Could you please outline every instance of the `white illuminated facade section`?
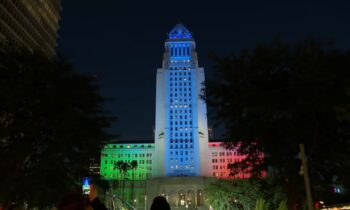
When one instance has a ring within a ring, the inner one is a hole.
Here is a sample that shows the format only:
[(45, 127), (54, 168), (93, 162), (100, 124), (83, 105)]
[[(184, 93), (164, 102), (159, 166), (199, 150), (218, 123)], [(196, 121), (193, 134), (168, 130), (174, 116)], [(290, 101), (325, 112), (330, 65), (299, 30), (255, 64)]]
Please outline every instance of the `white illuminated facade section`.
[(199, 96), (205, 78), (203, 68), (198, 67), (198, 63), (197, 54), (195, 50), (196, 46), (191, 34), (182, 24), (177, 24), (169, 34), (168, 38), (165, 43), (165, 50), (163, 60), (162, 68), (157, 70), (156, 101), (155, 151), (154, 161), (155, 166), (152, 171), (153, 177), (174, 176), (210, 176), (210, 164), (208, 152), (208, 133), (206, 111), (206, 104)]

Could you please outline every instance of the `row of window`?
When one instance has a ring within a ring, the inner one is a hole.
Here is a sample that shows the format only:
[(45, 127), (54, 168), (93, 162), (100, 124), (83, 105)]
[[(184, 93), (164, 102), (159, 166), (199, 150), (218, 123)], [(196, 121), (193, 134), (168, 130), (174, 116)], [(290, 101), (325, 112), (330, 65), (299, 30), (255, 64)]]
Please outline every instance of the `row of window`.
[[(189, 63), (193, 60), (190, 58), (184, 58), (178, 59), (174, 59), (170, 57), (169, 60), (172, 65), (173, 63), (177, 64), (177, 67), (180, 65), (182, 65), (182, 69), (181, 66), (179, 68), (179, 70), (185, 70), (187, 69), (183, 68), (186, 63)], [(174, 69), (169, 69), (172, 70)]]
[(170, 86), (190, 86), (191, 84), (191, 82), (172, 82), (171, 81)]
[(178, 74), (180, 76), (185, 75), (183, 76), (187, 75), (191, 75), (191, 72), (183, 72), (179, 71), (181, 72), (173, 72), (175, 73), (171, 72), (170, 73), (171, 77), (173, 75), (177, 76)]
[(192, 138), (193, 134), (192, 132), (183, 132), (185, 133), (179, 132), (171, 132), (170, 135), (171, 136), (179, 137), (177, 136), (182, 137), (184, 137), (191, 136)]
[(173, 169), (173, 168), (178, 169), (194, 169), (194, 166), (192, 165), (188, 166), (190, 165), (174, 165), (176, 166), (171, 165), (170, 168)]
[(213, 176), (216, 177), (225, 177), (228, 175), (224, 172), (219, 172), (221, 173), (217, 172), (213, 172)]
[[(181, 94), (183, 93), (176, 94), (175, 92), (175, 97), (171, 97), (170, 100), (170, 108), (188, 108), (192, 107), (191, 102), (192, 102), (191, 97), (191, 93), (185, 94), (187, 93)], [(178, 96), (179, 94), (179, 98)]]
[(170, 56), (190, 56), (190, 46), (172, 46), (170, 49)]
[(172, 114), (171, 116), (170, 114), (170, 119), (181, 120), (183, 119), (188, 120), (186, 119), (192, 120), (192, 115), (187, 115), (183, 114), (183, 115)]
[[(174, 106), (180, 107), (181, 105), (181, 109), (183, 104), (184, 104), (188, 105), (187, 104), (192, 102), (191, 98), (186, 96), (187, 97), (185, 97), (174, 99), (171, 98), (170, 101), (172, 107), (176, 107)], [(187, 109), (187, 106), (186, 107)]]
[[(171, 67), (168, 69), (173, 70), (191, 70), (191, 67)], [(171, 60), (170, 63), (176, 63), (179, 61), (175, 61)], [(188, 60), (186, 61), (185, 59), (184, 61), (181, 62), (188, 62), (189, 64), (190, 60)]]
[[(11, 24), (11, 29), (16, 31), (16, 34), (21, 36), (21, 38), (26, 37), (27, 43), (32, 43), (31, 46), (36, 46), (37, 42), (46, 42), (48, 46), (54, 46), (56, 35), (56, 31), (57, 27), (55, 23), (50, 25), (54, 27), (49, 27), (48, 22), (50, 20), (40, 17), (36, 17), (36, 12), (29, 13), (27, 9), (23, 5), (22, 3), (17, 3), (10, 1), (3, 1), (1, 5), (7, 8), (5, 10), (9, 9), (9, 12), (2, 12), (2, 17), (0, 18), (8, 24)], [(13, 7), (15, 7), (22, 11), (11, 12)], [(39, 14), (44, 15), (44, 12)], [(36, 20), (33, 18), (39, 18)], [(22, 27), (25, 26), (25, 28)]]
[(190, 127), (171, 127), (170, 130), (173, 131), (173, 130), (178, 131), (192, 131), (192, 128)]
[[(136, 157), (135, 158), (141, 157), (140, 158), (148, 157), (152, 157), (152, 153), (142, 154), (144, 153), (140, 154), (126, 154), (120, 153), (116, 154), (115, 153), (111, 154), (111, 157), (114, 158), (120, 158), (125, 157), (132, 158)], [(107, 157), (107, 154), (102, 154), (102, 157)]]
[[(189, 162), (193, 163), (194, 162), (193, 159), (195, 158), (192, 157), (188, 158), (190, 157), (186, 157), (184, 158), (182, 157), (178, 159), (176, 157), (175, 162), (182, 162), (180, 163), (185, 162)], [(170, 161), (173, 162), (174, 162), (174, 158), (170, 158)]]
[[(135, 175), (134, 173), (134, 178), (149, 178), (151, 177), (151, 173), (136, 173)], [(112, 177), (117, 178), (121, 176), (120, 173), (111, 173), (109, 174), (108, 175), (110, 177)], [(133, 175), (131, 174), (126, 174), (126, 177), (131, 178), (132, 178)], [(104, 172), (103, 176), (107, 177), (107, 176), (106, 172), (105, 174)]]
[(178, 77), (180, 78), (176, 77), (172, 78), (174, 77), (170, 77), (170, 81), (174, 81), (172, 80), (177, 81), (191, 81), (191, 77)]
[(139, 160), (138, 163), (143, 164), (152, 164), (152, 160)]
[[(138, 160), (136, 161), (140, 164), (152, 164), (152, 160)], [(110, 163), (112, 164), (114, 164), (118, 161), (114, 160), (111, 160)], [(105, 164), (108, 164), (108, 162), (109, 161), (105, 160)], [(129, 162), (128, 160), (127, 162)]]
[(171, 138), (170, 143), (193, 143), (193, 139), (172, 139)]
[[(193, 106), (190, 104), (179, 104), (181, 105), (176, 104), (174, 105), (170, 105), (170, 108), (190, 108)], [(176, 93), (175, 96), (177, 95)]]
[(191, 87), (187, 88), (189, 89), (185, 88), (181, 89), (183, 88), (176, 89), (178, 88), (172, 89), (174, 88), (170, 88), (170, 91), (173, 92), (173, 91), (176, 92), (180, 91), (178, 92), (185, 91), (191, 91)]
[(213, 168), (213, 170), (217, 170), (222, 169), (220, 170), (226, 169), (226, 166), (224, 165), (215, 165), (211, 168)]
[[(241, 161), (241, 159), (239, 158), (227, 158), (226, 160), (228, 163)], [(219, 163), (217, 162), (221, 163), (225, 163), (225, 159), (212, 159), (212, 163)]]
[(191, 144), (187, 144), (183, 145), (181, 144), (179, 145), (170, 145), (170, 149), (184, 149), (182, 148), (186, 149), (190, 148), (191, 150), (193, 147), (193, 145)]
[(152, 145), (151, 144), (145, 145), (144, 144), (140, 145), (136, 144), (132, 145), (125, 145), (122, 144), (118, 145), (106, 145), (108, 149), (108, 146), (110, 149), (110, 147), (114, 149), (121, 148), (125, 148), (123, 147), (128, 148), (130, 148), (132, 146), (135, 148), (139, 147), (143, 148), (147, 147), (148, 148), (152, 148)]
[(192, 121), (173, 121), (175, 122), (171, 121), (170, 124), (171, 125), (192, 125)]
[(172, 154), (179, 155), (179, 154), (182, 155), (193, 155), (193, 151), (174, 151), (176, 152), (170, 151), (170, 155), (174, 155)]
[[(175, 109), (182, 110), (180, 109), (184, 110), (188, 110), (192, 107), (191, 103), (188, 102), (191, 102), (190, 98), (185, 98), (186, 100), (186, 102), (182, 101), (183, 100), (185, 99), (183, 98), (182, 97), (181, 103), (179, 98), (175, 98), (174, 101), (179, 101), (177, 102), (171, 102), (170, 105), (170, 113), (174, 113), (176, 112), (171, 112), (171, 110), (177, 110)], [(188, 113), (192, 113), (192, 111), (188, 111)], [(173, 101), (171, 98), (170, 101)]]
[[(225, 152), (212, 152), (212, 156), (215, 157), (219, 155), (220, 156), (225, 156)], [(226, 156), (231, 156), (233, 155), (236, 156), (240, 154), (236, 151), (232, 152), (226, 152)]]

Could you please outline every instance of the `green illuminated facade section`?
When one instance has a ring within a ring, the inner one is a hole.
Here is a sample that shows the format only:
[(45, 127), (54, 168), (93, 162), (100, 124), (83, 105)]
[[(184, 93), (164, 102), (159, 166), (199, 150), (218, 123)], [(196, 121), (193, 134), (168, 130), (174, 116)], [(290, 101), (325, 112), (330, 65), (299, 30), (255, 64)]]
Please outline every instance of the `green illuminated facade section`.
[[(101, 162), (100, 173), (103, 178), (110, 180), (145, 180), (151, 177), (152, 169), (152, 159), (155, 151), (154, 144), (108, 144), (104, 146), (101, 152)], [(124, 170), (117, 166), (120, 161), (129, 165), (128, 169)], [(137, 163), (136, 167), (132, 168), (131, 166), (133, 161)]]

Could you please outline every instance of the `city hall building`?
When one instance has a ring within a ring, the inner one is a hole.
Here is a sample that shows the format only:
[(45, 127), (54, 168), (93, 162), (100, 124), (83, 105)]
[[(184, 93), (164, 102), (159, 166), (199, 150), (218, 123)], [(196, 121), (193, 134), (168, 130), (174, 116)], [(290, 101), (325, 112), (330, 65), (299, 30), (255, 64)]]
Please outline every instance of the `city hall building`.
[[(225, 149), (222, 142), (209, 142), (206, 103), (200, 97), (202, 86), (205, 79), (204, 69), (199, 66), (196, 50), (196, 44), (189, 30), (183, 24), (177, 24), (170, 32), (165, 43), (165, 49), (161, 68), (157, 69), (156, 100), (154, 143), (147, 143), (109, 144), (105, 145), (101, 153), (100, 174), (106, 179), (113, 180), (133, 180), (134, 190), (129, 200), (133, 201), (135, 206), (149, 208), (153, 198), (158, 195), (165, 195), (172, 207), (194, 209), (208, 209), (208, 205), (204, 203), (205, 197), (204, 189), (206, 184), (215, 178), (230, 178), (228, 164), (244, 158), (235, 151)], [(117, 166), (118, 161), (128, 162), (137, 161), (137, 167), (130, 169), (123, 173)], [(241, 178), (249, 176), (241, 173), (235, 177)]]

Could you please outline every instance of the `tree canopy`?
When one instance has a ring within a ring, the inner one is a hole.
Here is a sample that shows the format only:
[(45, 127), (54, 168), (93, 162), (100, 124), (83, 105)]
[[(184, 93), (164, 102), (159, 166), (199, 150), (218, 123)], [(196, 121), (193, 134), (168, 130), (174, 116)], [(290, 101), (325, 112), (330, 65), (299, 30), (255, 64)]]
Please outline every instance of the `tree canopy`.
[[(267, 169), (268, 173), (282, 180), (289, 195), (290, 202), (301, 202), (304, 196), (302, 178), (299, 174), (301, 164), (298, 158), (298, 144), (304, 142), (307, 152), (311, 183), (314, 196), (319, 199), (330, 199), (326, 194), (334, 184), (340, 184), (349, 187), (348, 177), (350, 168), (349, 154), (350, 150), (349, 126), (350, 114), (350, 53), (337, 50), (331, 44), (326, 44), (310, 39), (293, 44), (288, 44), (276, 39), (268, 44), (259, 45), (254, 49), (243, 50), (239, 53), (223, 57), (213, 56), (215, 62), (216, 78), (205, 84), (204, 94), (208, 104), (213, 107), (214, 117), (218, 123), (224, 124), (229, 141), (226, 145), (229, 149), (240, 145), (240, 151), (248, 155), (244, 163), (234, 165), (235, 170), (240, 166), (261, 170), (263, 168)], [(264, 161), (256, 161), (260, 152), (264, 152), (265, 156)]]
[(253, 178), (249, 179), (242, 179), (230, 180), (218, 179), (209, 183), (205, 189), (207, 203), (208, 202), (214, 209), (227, 210), (255, 209), (260, 209), (273, 210), (278, 209), (279, 206), (284, 203), (286, 198), (284, 193), (282, 187), (277, 184), (274, 179), (260, 179)]
[(80, 186), (81, 176), (88, 174), (89, 159), (99, 156), (101, 141), (106, 141), (111, 137), (105, 130), (115, 118), (103, 109), (104, 98), (100, 96), (94, 77), (81, 75), (74, 73), (72, 65), (63, 59), (49, 59), (40, 53), (27, 51), (23, 49), (6, 48), (0, 51), (0, 161), (0, 203), (15, 202), (19, 204), (26, 203), (30, 206), (41, 207), (52, 205), (65, 192), (70, 191)]

